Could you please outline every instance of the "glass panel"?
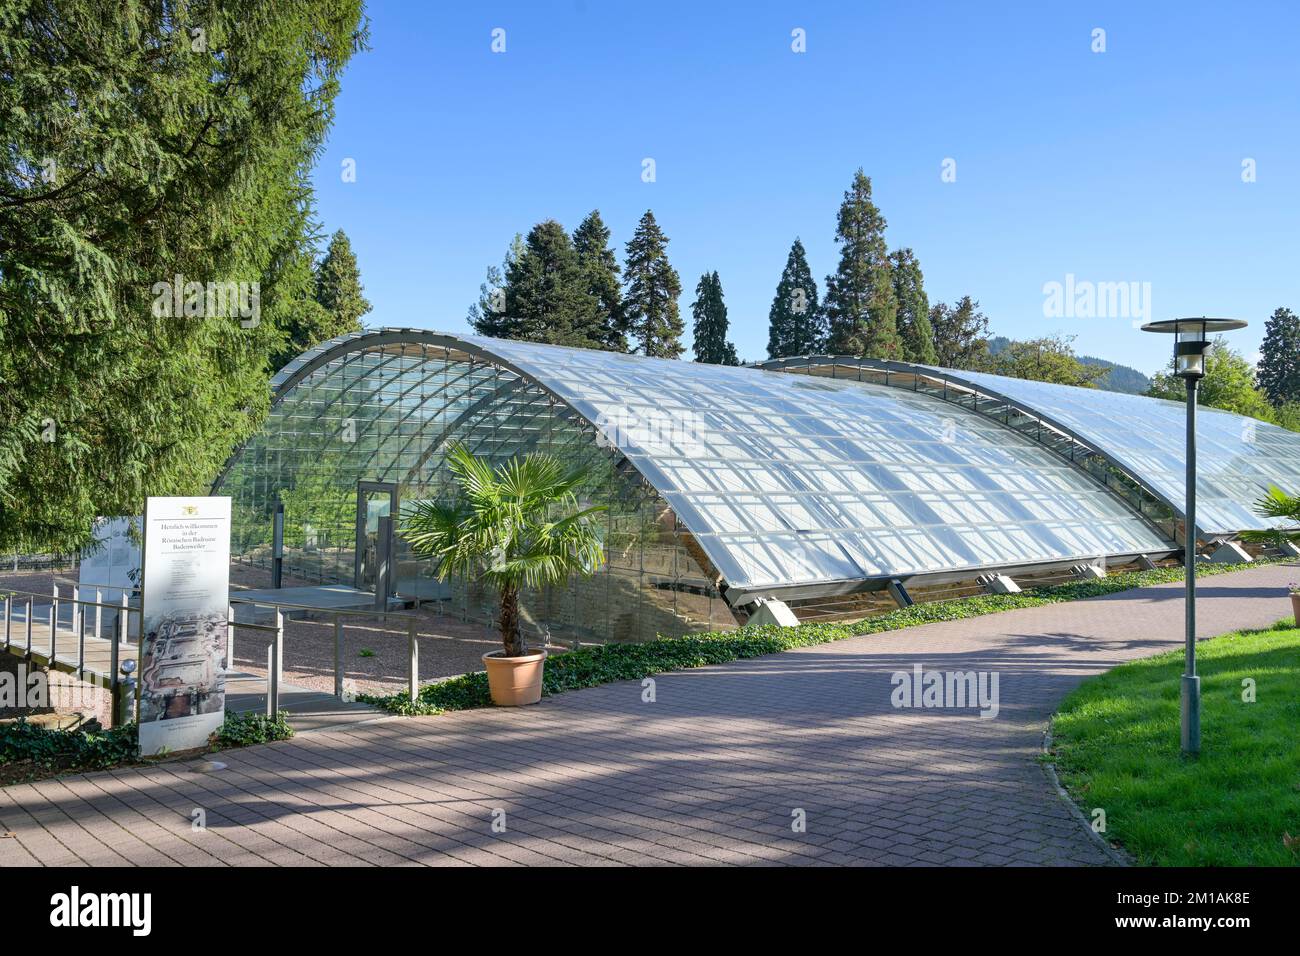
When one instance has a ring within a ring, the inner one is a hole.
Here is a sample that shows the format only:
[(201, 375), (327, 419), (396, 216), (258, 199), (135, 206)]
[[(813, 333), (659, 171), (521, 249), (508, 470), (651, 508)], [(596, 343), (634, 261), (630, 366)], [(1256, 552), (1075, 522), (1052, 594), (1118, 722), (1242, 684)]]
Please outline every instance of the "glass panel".
[[(1118, 462), (1182, 510), (1185, 493), (1185, 404), (1134, 395), (1002, 377), (983, 373), (954, 371), (952, 375), (993, 391), (1051, 418)], [(1224, 411), (1202, 407), (1198, 411), (1197, 523), (1205, 533), (1220, 534), (1270, 527), (1270, 522), (1253, 513), (1253, 505), (1272, 483), (1292, 493), (1300, 492), (1300, 433)]]
[(1095, 558), (1095, 535), (1063, 536), (1057, 528), (1064, 520), (1092, 524), (1101, 516), (1114, 523), (1107, 554), (1167, 551), (1168, 543), (1109, 492), (1041, 445), (973, 412), (933, 397), (877, 384), (484, 339), (468, 339), (542, 382), (567, 402), (581, 403), (611, 445), (626, 454), (691, 524), (702, 547), (730, 585), (748, 588), (893, 575), (984, 564)]
[[(407, 341), (378, 341), (380, 334), (347, 337), (351, 350), (314, 350), (310, 358), (334, 357), (305, 375), (308, 357), (291, 363), (276, 379), (286, 385), (260, 433), (240, 450), (219, 488), (235, 500), (235, 553), (249, 563), (269, 563), (271, 517), (277, 498), (286, 504), (286, 571), (299, 579), (351, 583), (356, 555), (357, 481), (395, 482), (402, 502), (450, 493), (444, 453), (453, 441), (498, 461), (536, 449), (592, 471), (584, 499), (602, 504), (608, 564), (595, 578), (523, 595), (527, 622), (588, 639), (634, 640), (710, 627), (732, 619), (717, 583), (744, 590), (872, 579), (925, 572), (1169, 550), (1167, 542), (1101, 485), (1028, 437), (934, 396), (870, 383), (484, 339), (425, 338), (413, 331)], [(397, 538), (397, 587), (445, 597), (465, 617), (491, 622), (494, 598), (474, 581), (454, 582), (439, 592), (426, 563), (414, 558)]]

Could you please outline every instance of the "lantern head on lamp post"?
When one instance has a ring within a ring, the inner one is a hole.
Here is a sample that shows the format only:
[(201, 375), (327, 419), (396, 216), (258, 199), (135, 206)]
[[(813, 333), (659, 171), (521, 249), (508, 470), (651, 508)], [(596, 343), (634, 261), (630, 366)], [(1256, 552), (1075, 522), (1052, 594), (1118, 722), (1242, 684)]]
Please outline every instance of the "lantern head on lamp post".
[(1181, 745), (1184, 753), (1194, 755), (1200, 752), (1200, 690), (1195, 657), (1195, 578), (1197, 553), (1196, 500), (1196, 408), (1198, 382), (1206, 374), (1206, 355), (1211, 345), (1211, 334), (1243, 328), (1247, 324), (1240, 320), (1202, 317), (1164, 320), (1146, 323), (1141, 327), (1144, 331), (1175, 334), (1174, 373), (1186, 381), (1186, 461), (1184, 531), (1185, 586), (1185, 670), (1182, 680), (1181, 709)]

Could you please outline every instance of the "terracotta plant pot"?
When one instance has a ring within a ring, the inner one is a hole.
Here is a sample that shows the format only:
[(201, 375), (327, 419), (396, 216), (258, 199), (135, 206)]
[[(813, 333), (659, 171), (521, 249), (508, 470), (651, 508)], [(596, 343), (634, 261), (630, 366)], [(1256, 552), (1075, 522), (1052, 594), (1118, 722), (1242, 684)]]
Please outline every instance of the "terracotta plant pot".
[(1293, 593), (1290, 595), (1294, 616), (1297, 624), (1300, 624), (1300, 593)]
[(547, 652), (543, 650), (518, 657), (505, 657), (502, 651), (485, 654), (482, 658), (487, 672), (492, 703), (499, 706), (517, 706), (538, 703), (541, 697), (543, 670)]

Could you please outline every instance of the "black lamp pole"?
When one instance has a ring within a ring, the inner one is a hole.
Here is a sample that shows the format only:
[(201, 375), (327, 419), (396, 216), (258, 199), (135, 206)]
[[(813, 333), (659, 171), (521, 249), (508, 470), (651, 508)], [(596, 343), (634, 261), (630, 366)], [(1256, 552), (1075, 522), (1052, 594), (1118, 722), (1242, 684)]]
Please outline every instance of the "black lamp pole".
[(1186, 754), (1200, 754), (1200, 679), (1196, 672), (1196, 562), (1197, 558), (1196, 503), (1196, 419), (1199, 376), (1187, 375), (1186, 380), (1186, 454), (1184, 548), (1185, 574), (1185, 670), (1182, 678), (1181, 699), (1181, 749)]
[(1184, 531), (1185, 592), (1185, 669), (1181, 683), (1181, 747), (1184, 754), (1195, 755), (1200, 753), (1200, 680), (1196, 672), (1196, 569), (1198, 532), (1196, 520), (1196, 418), (1198, 383), (1205, 373), (1205, 356), (1211, 344), (1209, 334), (1245, 327), (1246, 323), (1239, 320), (1202, 318), (1154, 321), (1141, 326), (1146, 331), (1175, 334), (1175, 374), (1186, 381), (1186, 455)]

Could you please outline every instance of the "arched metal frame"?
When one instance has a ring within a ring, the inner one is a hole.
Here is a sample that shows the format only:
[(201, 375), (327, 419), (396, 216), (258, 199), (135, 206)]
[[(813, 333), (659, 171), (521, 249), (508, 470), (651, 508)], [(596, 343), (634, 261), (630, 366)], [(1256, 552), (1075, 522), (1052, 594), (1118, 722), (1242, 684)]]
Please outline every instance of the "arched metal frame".
[[(920, 391), (985, 416), (1035, 440), (1078, 468), (1081, 472), (1127, 500), (1134, 512), (1173, 542), (1185, 516), (1179, 504), (1154, 489), (1127, 466), (1061, 423), (1021, 402), (948, 371), (910, 363), (835, 355), (811, 355), (770, 360), (753, 364), (756, 368), (812, 374), (819, 368), (831, 369), (830, 378), (846, 378), (835, 373), (840, 368), (857, 369), (857, 379), (916, 392)], [(1101, 459), (1109, 469), (1099, 474), (1086, 463)], [(1125, 479), (1118, 489), (1111, 481), (1112, 469)], [(921, 389), (916, 386), (921, 380), (935, 383), (933, 388)], [(1197, 527), (1198, 538), (1209, 540), (1219, 536), (1210, 536)], [(910, 381), (909, 385), (892, 376), (901, 376)], [(1032, 429), (1021, 427), (1025, 421), (1034, 425)], [(874, 373), (870, 379), (861, 377), (864, 372)], [(1011, 421), (1013, 412), (1021, 421)]]
[[(310, 379), (317, 371), (341, 360), (343, 365), (400, 346), (374, 366), (374, 371), (397, 364), (399, 371), (370, 391), (370, 397), (381, 394), (408, 369), (400, 368), (406, 358), (429, 360), (432, 356), (411, 354), (406, 348), (441, 349), (443, 368), (428, 374), (402, 392), (403, 398), (446, 370), (447, 363), (464, 362), (470, 366), (457, 380), (470, 376), (474, 367), (499, 369), (515, 377), (463, 408), (451, 423), (442, 421), (434, 435), (412, 434), (401, 447), (404, 453), (417, 439), (428, 442), (419, 459), (400, 480), (408, 484), (455, 430), (481, 415), (486, 415), (522, 388), (548, 397), (548, 407), (538, 409), (529, 417), (532, 421), (564, 408), (572, 425), (596, 438), (601, 429), (548, 384), (488, 348), (462, 338), (421, 329), (388, 329), (344, 336), (317, 347), (289, 363), (273, 380), (273, 409), (280, 405), (299, 384)], [(1138, 478), (1074, 434), (1020, 404), (951, 376), (918, 366), (826, 356), (814, 356), (761, 364), (762, 369), (790, 371), (827, 366), (856, 366), (859, 378), (865, 370), (882, 374), (887, 385), (890, 373), (901, 373), (935, 383), (937, 390), (913, 388), (979, 413), (1023, 435), (1028, 433), (1011, 422), (1011, 414), (1039, 423), (1038, 441), (1072, 462), (1152, 526), (1154, 517), (1143, 509), (1144, 500), (1127, 499), (1105, 476), (1101, 477), (1080, 462), (1097, 456), (1128, 477), (1142, 498), (1168, 507), (1174, 516), (1178, 510), (1146, 488)], [(790, 588), (787, 592), (790, 597), (844, 594), (884, 587), (888, 580), (853, 578)], [(1069, 564), (1034, 560), (1017, 565), (983, 565), (905, 576), (931, 582), (965, 579), (986, 571), (1025, 568), (1043, 570)], [(659, 499), (686, 536), (698, 534), (661, 496), (652, 476), (614, 449), (615, 467), (635, 477), (646, 492)], [(752, 593), (728, 588), (714, 567), (702, 567), (705, 575), (720, 583), (728, 603), (737, 608), (759, 596), (782, 592), (781, 588), (763, 587)], [(368, 460), (373, 461), (385, 436), (394, 436), (415, 413), (413, 408), (394, 423), (365, 422), (362, 430), (368, 437), (373, 430), (378, 441)], [(230, 457), (214, 485), (214, 491), (224, 482), (242, 448)], [(993, 416), (981, 400), (996, 402), (1004, 411), (1003, 418)], [(325, 404), (327, 408), (345, 400), (342, 391)], [(705, 553), (697, 546), (691, 554), (703, 559)], [(1044, 425), (1051, 433), (1046, 441), (1040, 431)], [(1062, 453), (1058, 436), (1069, 450)], [(1168, 530), (1161, 529), (1161, 537), (1169, 538)], [(433, 392), (440, 395), (450, 383)]]
[[(320, 475), (337, 477), (358, 467), (370, 478), (380, 477), (373, 465), (384, 446), (386, 439), (402, 444), (393, 460), (400, 463), (408, 451), (420, 453), (414, 463), (386, 476), (404, 488), (418, 482), (427, 462), (459, 431), (466, 434), (471, 452), (494, 440), (476, 431), (474, 424), (489, 419), (516, 395), (526, 396), (512, 425), (537, 434), (523, 444), (533, 447), (544, 435), (568, 448), (583, 441), (583, 433), (595, 450), (600, 429), (536, 377), (471, 342), (425, 330), (390, 330), (348, 335), (318, 346), (288, 364), (273, 380), (272, 414), (289, 400), (297, 387), (356, 363), (367, 363), (361, 373), (369, 380), (344, 386), (317, 409), (321, 413), (358, 404), (359, 408), (394, 389), (401, 389), (391, 405), (418, 398), (410, 409), (396, 408), (397, 418), (357, 420), (356, 458), (330, 463)], [(610, 469), (615, 497), (635, 509), (652, 499), (671, 512), (641, 473), (609, 444)], [(419, 428), (406, 438), (401, 430), (430, 402), (473, 379), (475, 374), (488, 376), (473, 385), (472, 391), (482, 390), (463, 408), (449, 410), (455, 415), (419, 420)], [(711, 567), (690, 568), (676, 562), (685, 580), (717, 581), (721, 575)], [(229, 457), (212, 487), (215, 494), (230, 477), (247, 444)], [(407, 385), (402, 376), (411, 374), (411, 363), (433, 362), (439, 367)], [(532, 423), (565, 422), (564, 430), (532, 429)], [(671, 580), (647, 565), (642, 574), (649, 580)], [(673, 516), (677, 536), (690, 536), (687, 528)], [(696, 562), (705, 557), (699, 547), (688, 551)], [(614, 583), (604, 581), (597, 586), (610, 593)], [(711, 595), (716, 604), (723, 594), (715, 587)], [(427, 394), (420, 390), (431, 383), (437, 387)], [(693, 585), (692, 593), (710, 596)], [(709, 614), (711, 625), (723, 623)], [(526, 452), (530, 448), (520, 445), (515, 451)], [(446, 381), (435, 381), (442, 375), (451, 375)], [(278, 466), (265, 465), (272, 474)], [(304, 406), (311, 415), (311, 403)]]

